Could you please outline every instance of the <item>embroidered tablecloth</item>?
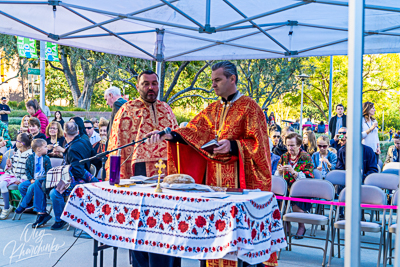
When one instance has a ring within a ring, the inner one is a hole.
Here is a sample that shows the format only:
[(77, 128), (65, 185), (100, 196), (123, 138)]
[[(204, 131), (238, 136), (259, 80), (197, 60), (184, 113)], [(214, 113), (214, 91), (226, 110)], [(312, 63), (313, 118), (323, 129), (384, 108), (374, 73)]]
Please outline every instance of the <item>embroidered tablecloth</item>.
[(85, 231), (98, 241), (111, 246), (193, 259), (219, 259), (224, 258), (232, 260), (240, 259), (251, 264), (260, 263), (269, 259), (270, 254), (287, 246), (282, 225), (281, 215), (274, 195), (270, 192), (252, 192), (242, 195), (232, 195), (224, 199), (205, 198), (200, 196), (205, 193), (182, 192), (165, 189), (163, 193), (154, 193), (154, 188), (135, 186), (128, 188), (116, 188), (107, 182), (77, 185), (71, 194), (63, 212), (62, 219), (74, 226)]

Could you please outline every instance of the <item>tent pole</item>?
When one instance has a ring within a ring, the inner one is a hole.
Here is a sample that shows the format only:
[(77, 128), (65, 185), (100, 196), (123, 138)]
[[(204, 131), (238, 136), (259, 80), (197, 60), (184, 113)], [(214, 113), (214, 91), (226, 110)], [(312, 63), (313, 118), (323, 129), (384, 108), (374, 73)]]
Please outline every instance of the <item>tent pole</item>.
[[(161, 71), (162, 63), (164, 59), (163, 50), (163, 45), (164, 29), (156, 29), (157, 35), (157, 40), (156, 44), (157, 48), (156, 61), (156, 72), (159, 78), (159, 81), (162, 77), (161, 76)], [(162, 96), (160, 96), (160, 91), (157, 98), (159, 100), (160, 100)]]
[(301, 137), (303, 134), (302, 135), (303, 129), (302, 131), (303, 119), (303, 99), (304, 83), (304, 78), (300, 79), (302, 80), (302, 84), (301, 97), (301, 105), (300, 120), (300, 128), (299, 126), (300, 132)]
[[(330, 121), (332, 116), (332, 96), (333, 78), (333, 56), (330, 56), (330, 77), (329, 94), (329, 116), (328, 125)], [(329, 131), (329, 136), (331, 136), (331, 134)]]
[(349, 127), (347, 132), (346, 155), (346, 208), (345, 251), (345, 267), (360, 266), (360, 221), (361, 217), (360, 206), (361, 184), (362, 179), (360, 170), (362, 166), (362, 147), (361, 143), (362, 91), (363, 82), (362, 75), (363, 69), (364, 35), (364, 0), (354, 0), (349, 2), (349, 9), (348, 22), (349, 26), (348, 37), (348, 60), (349, 64), (348, 73), (348, 119), (347, 124)]
[(46, 46), (46, 42), (44, 41), (40, 41), (40, 99), (39, 103), (42, 110), (44, 110), (45, 104), (45, 58)]

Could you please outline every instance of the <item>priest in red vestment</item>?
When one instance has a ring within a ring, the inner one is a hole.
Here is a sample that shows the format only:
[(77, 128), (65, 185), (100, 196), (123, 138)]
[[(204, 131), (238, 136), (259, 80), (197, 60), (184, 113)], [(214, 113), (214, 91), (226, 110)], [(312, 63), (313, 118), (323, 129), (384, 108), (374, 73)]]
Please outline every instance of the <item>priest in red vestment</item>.
[[(266, 121), (262, 110), (254, 100), (241, 94), (236, 87), (238, 75), (235, 65), (225, 60), (212, 66), (212, 85), (216, 94), (222, 98), (213, 103), (200, 113), (184, 128), (178, 129), (160, 138), (157, 130), (151, 133), (150, 143), (157, 143), (163, 140), (168, 140), (168, 174), (181, 173), (191, 175), (199, 183), (215, 186), (233, 188), (254, 189), (258, 188), (264, 191), (271, 191), (271, 161)], [(236, 262), (224, 260), (209, 260), (206, 265), (212, 267), (227, 266), (236, 266)], [(212, 154), (206, 151), (201, 147), (213, 139), (217, 141), (220, 146), (213, 149)], [(269, 261), (263, 264), (269, 266), (277, 266), (277, 260), (276, 253), (272, 253)]]
[[(162, 131), (167, 127), (174, 129), (178, 127), (177, 121), (170, 107), (167, 103), (157, 100), (158, 90), (158, 76), (152, 71), (146, 71), (138, 76), (137, 88), (141, 97), (124, 104), (119, 110), (115, 116), (111, 132), (108, 143), (108, 150), (114, 149), (132, 142), (141, 140), (150, 132), (156, 130)], [(135, 151), (136, 146), (132, 146), (122, 149), (121, 154), (121, 164), (124, 163), (121, 167), (121, 179), (128, 179), (135, 175), (142, 175), (150, 177), (158, 173), (154, 165), (161, 159), (167, 161), (167, 142), (162, 142), (158, 144), (151, 144), (145, 143), (138, 146)], [(106, 169), (108, 174), (109, 166), (109, 161), (107, 161)]]

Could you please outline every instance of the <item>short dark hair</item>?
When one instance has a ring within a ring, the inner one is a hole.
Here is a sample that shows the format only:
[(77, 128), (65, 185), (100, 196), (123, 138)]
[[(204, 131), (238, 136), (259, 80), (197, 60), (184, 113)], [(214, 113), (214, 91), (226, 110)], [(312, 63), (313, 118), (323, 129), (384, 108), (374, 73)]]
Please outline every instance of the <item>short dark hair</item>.
[(21, 142), (23, 142), (24, 147), (29, 148), (31, 145), (31, 141), (32, 143), (33, 138), (32, 134), (26, 133), (22, 133), (18, 135), (17, 138), (19, 137)]
[(236, 79), (235, 82), (236, 86), (238, 82), (238, 76), (237, 69), (235, 65), (229, 61), (223, 61), (217, 63), (212, 66), (212, 71), (215, 71), (220, 68), (223, 68), (223, 73), (226, 78), (232, 77), (230, 76), (235, 75)]
[(92, 121), (88, 120), (85, 120), (84, 123), (89, 123), (93, 126), (92, 127), (94, 126)]
[(41, 124), (39, 119), (35, 117), (30, 117), (28, 123), (28, 125), (34, 125), (32, 126), (36, 125), (39, 129), (41, 128)]
[(342, 104), (338, 104), (338, 106), (337, 104), (335, 110), (339, 107), (343, 107), (344, 110), (344, 106)]
[(286, 136), (285, 137), (285, 143), (287, 143), (287, 140), (291, 139), (296, 138), (296, 144), (297, 146), (301, 146), (303, 142), (303, 141), (302, 137), (298, 134), (294, 132), (292, 133), (291, 133)]
[(137, 81), (139, 81), (142, 75), (143, 76), (144, 74), (149, 75), (155, 74), (157, 77), (157, 79), (159, 79), (158, 74), (151, 70), (146, 70), (142, 72), (138, 75)]
[(38, 148), (46, 144), (47, 144), (46, 140), (39, 138), (38, 139), (34, 139), (31, 144), (32, 149), (35, 153), (37, 149)]

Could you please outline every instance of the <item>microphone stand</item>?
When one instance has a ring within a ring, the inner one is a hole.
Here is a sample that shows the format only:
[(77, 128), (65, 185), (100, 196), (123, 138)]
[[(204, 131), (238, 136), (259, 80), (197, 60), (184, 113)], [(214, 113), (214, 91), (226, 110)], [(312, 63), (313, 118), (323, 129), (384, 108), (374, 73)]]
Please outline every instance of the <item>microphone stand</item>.
[(89, 162), (95, 159), (100, 159), (102, 163), (102, 180), (104, 181), (106, 177), (105, 164), (105, 163), (107, 160), (107, 155), (120, 149), (122, 149), (126, 147), (134, 145), (138, 143), (142, 143), (148, 139), (148, 137), (147, 137), (137, 141), (134, 141), (125, 145), (119, 147), (112, 150), (102, 152), (92, 157), (78, 161), (82, 164), (89, 161)]

